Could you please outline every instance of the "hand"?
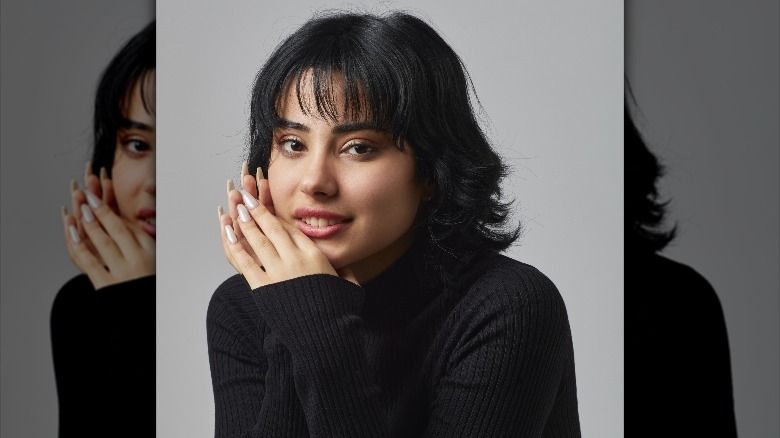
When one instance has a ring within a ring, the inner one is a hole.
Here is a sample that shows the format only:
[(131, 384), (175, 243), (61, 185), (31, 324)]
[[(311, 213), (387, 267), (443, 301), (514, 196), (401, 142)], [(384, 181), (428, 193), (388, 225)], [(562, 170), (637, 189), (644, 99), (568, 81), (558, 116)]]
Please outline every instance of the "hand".
[[(110, 205), (113, 211), (118, 213), (118, 209), (114, 195), (111, 182), (108, 178), (105, 168), (100, 168), (100, 180), (92, 171), (92, 164), (89, 160), (85, 165), (84, 184), (86, 189), (101, 198), (103, 202)], [(87, 202), (86, 196), (80, 189), (77, 180), (73, 179), (71, 182), (71, 211), (75, 218), (76, 228), (81, 236), (85, 236), (85, 232), (82, 225), (80, 204), (81, 205)], [(86, 243), (91, 252), (99, 256), (91, 241), (87, 238)], [(106, 185), (106, 191), (101, 187)], [(100, 262), (105, 265), (101, 258)]]
[[(274, 215), (275, 211), (269, 188), (268, 182), (264, 177), (261, 169), (258, 167), (256, 171), (256, 178), (248, 174), (248, 163), (244, 161), (241, 172), (241, 187), (245, 190), (252, 196), (256, 198)], [(244, 250), (253, 255), (254, 255), (252, 248), (245, 240), (238, 223), (238, 214), (237, 205), (243, 202), (241, 194), (234, 188), (232, 180), (228, 180), (227, 186), (228, 202), (228, 210), (230, 221), (226, 222), (222, 227), (229, 224), (235, 232), (238, 240), (244, 245)], [(223, 238), (223, 249), (229, 262), (237, 272), (242, 273), (235, 261), (227, 243)], [(225, 213), (220, 206), (218, 213), (220, 217)]]
[[(77, 189), (73, 199), (88, 201), (77, 204), (78, 217), (69, 213), (63, 208), (64, 231), (69, 255), (80, 271), (88, 276), (95, 289), (153, 274), (155, 273), (155, 240), (141, 229), (137, 224), (126, 221), (116, 214), (108, 204), (90, 191), (83, 192)], [(104, 178), (99, 182), (104, 199), (109, 201), (114, 198), (111, 182), (108, 178)]]
[(239, 228), (243, 241), (238, 241), (238, 234), (233, 226), (233, 219), (223, 213), (220, 217), (221, 231), (223, 244), (230, 253), (234, 267), (245, 277), (251, 289), (307, 275), (320, 274), (328, 274), (341, 277), (358, 285), (357, 280), (350, 270), (346, 268), (336, 271), (325, 256), (310, 238), (293, 226), (281, 221), (266, 207), (245, 190), (241, 191), (242, 203), (236, 206)]

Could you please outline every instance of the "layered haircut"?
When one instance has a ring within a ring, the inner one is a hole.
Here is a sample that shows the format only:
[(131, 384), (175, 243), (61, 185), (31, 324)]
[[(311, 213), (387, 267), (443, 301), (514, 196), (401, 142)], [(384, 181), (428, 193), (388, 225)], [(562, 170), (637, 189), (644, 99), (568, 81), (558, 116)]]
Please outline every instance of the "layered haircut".
[(154, 21), (129, 40), (113, 58), (102, 74), (98, 87), (95, 100), (93, 124), (92, 172), (97, 175), (101, 167), (105, 167), (110, 177), (116, 149), (117, 132), (128, 124), (124, 113), (134, 85), (140, 80), (141, 97), (145, 110), (150, 114), (155, 114), (155, 102), (152, 95), (153, 91), (147, 82), (149, 72), (156, 68), (156, 28)]
[[(416, 160), (416, 176), (421, 181), (427, 178), (437, 186), (435, 198), (425, 205), (420, 225), (426, 231), (418, 235), (441, 253), (435, 257), (448, 256), (464, 261), (471, 254), (489, 250), (498, 251), (505, 249), (519, 237), (520, 227), (507, 227), (511, 203), (501, 201), (500, 182), (508, 170), (489, 143), (474, 114), (474, 104), (479, 105), (471, 80), (460, 58), (433, 28), (420, 19), (402, 12), (396, 12), (381, 16), (340, 12), (327, 12), (311, 19), (278, 46), (256, 76), (251, 101), (249, 168), (261, 167), (267, 175), (274, 129), (280, 127), (279, 107), (288, 87), (294, 87), (302, 111), (336, 121), (338, 117), (368, 123), (390, 133), (397, 147), (403, 151), (408, 143)], [(301, 86), (313, 87), (314, 103), (305, 104), (301, 98)], [(336, 91), (341, 86), (344, 91), (344, 106), (339, 108)]]
[(632, 117), (632, 109), (636, 107), (630, 87), (626, 82), (626, 96), (624, 104), (624, 149), (625, 171), (625, 241), (627, 252), (651, 253), (663, 250), (676, 236), (676, 225), (668, 229), (663, 228), (669, 201), (661, 202), (656, 184), (663, 174), (664, 169), (657, 158), (648, 148)]

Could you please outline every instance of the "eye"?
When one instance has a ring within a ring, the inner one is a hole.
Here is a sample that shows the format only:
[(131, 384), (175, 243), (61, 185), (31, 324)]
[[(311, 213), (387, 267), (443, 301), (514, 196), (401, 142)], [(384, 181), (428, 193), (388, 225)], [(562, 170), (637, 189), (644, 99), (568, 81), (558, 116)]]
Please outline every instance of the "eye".
[(375, 147), (367, 144), (356, 142), (346, 144), (342, 150), (342, 151), (352, 156), (359, 157), (364, 157), (369, 156), (374, 154), (379, 150)]
[(142, 139), (134, 138), (127, 138), (122, 143), (124, 149), (129, 155), (134, 156), (138, 156), (142, 155), (147, 152), (151, 151), (151, 146)]
[(294, 138), (283, 138), (277, 142), (277, 147), (283, 155), (290, 156), (294, 156), (304, 151), (306, 147), (298, 139)]

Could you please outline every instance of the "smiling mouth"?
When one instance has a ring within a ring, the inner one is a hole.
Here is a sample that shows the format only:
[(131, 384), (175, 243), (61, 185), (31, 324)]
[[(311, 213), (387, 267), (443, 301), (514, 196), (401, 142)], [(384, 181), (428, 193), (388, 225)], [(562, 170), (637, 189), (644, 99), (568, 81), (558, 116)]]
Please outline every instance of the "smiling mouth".
[(305, 223), (310, 226), (317, 227), (325, 227), (334, 225), (339, 224), (345, 222), (345, 220), (339, 219), (332, 219), (312, 217), (304, 217), (299, 219), (301, 221)]

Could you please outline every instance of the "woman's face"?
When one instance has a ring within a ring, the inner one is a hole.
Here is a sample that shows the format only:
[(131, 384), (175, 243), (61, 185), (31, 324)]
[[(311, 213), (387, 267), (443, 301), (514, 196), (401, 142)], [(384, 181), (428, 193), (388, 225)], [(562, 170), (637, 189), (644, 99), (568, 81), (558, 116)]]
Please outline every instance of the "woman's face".
[[(284, 125), (274, 131), (271, 157), (268, 173), (270, 190), (277, 216), (284, 221), (295, 226), (311, 238), (335, 268), (350, 267), (360, 281), (368, 281), (389, 266), (410, 246), (414, 235), (410, 231), (422, 199), (429, 194), (430, 188), (415, 180), (415, 161), (408, 146), (405, 153), (396, 147), (388, 133), (378, 131), (360, 120), (329, 120), (318, 115), (309, 83), (304, 79), (300, 89), (303, 106), (312, 109), (304, 113), (299, 105), (294, 87), (289, 87), (281, 103), (280, 114)], [(337, 108), (343, 108), (343, 89), (335, 92)]]
[[(156, 226), (155, 195), (156, 191), (155, 176), (156, 132), (155, 115), (147, 112), (142, 101), (140, 79), (132, 86), (124, 113), (125, 120), (117, 135), (117, 141), (112, 171), (113, 187), (120, 216), (132, 224), (136, 224), (153, 237), (156, 237)], [(150, 106), (154, 108), (155, 84), (155, 72), (151, 70), (146, 79), (146, 99)]]

